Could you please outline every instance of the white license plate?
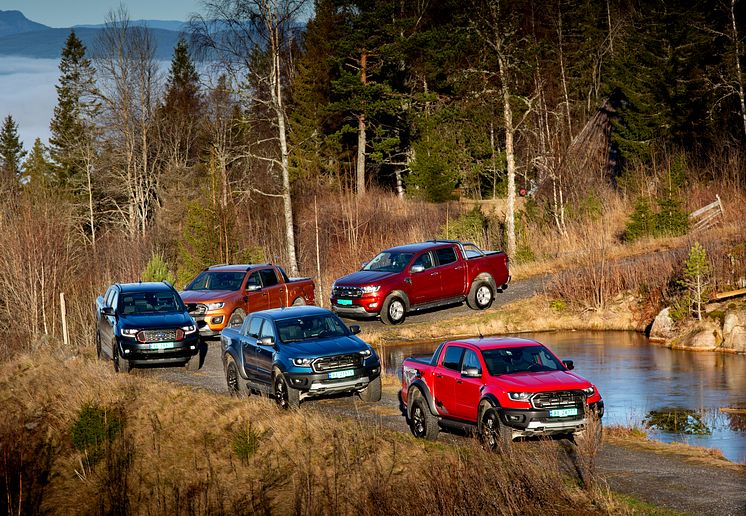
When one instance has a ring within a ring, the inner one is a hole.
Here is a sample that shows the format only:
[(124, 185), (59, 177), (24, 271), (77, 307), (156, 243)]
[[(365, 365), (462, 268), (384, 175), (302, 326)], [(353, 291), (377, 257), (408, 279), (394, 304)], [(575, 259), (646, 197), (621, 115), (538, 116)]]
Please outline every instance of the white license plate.
[(328, 373), (328, 378), (331, 379), (337, 379), (349, 377), (354, 375), (354, 370), (350, 369), (351, 370), (346, 370), (336, 371)]
[(174, 342), (161, 342), (157, 343), (151, 343), (148, 345), (150, 350), (155, 350), (170, 349), (174, 347), (175, 347), (176, 343)]
[(338, 299), (337, 302), (338, 305), (352, 305), (352, 300), (344, 299)]
[(567, 408), (565, 409), (553, 409), (549, 411), (549, 417), (565, 417), (574, 416), (578, 415), (578, 408)]

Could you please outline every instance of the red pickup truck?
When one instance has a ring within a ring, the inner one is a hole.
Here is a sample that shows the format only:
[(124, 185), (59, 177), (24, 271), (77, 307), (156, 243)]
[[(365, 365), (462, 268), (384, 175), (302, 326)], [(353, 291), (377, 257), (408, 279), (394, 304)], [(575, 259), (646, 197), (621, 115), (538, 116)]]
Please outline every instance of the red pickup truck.
[[(409, 358), (402, 363), (402, 399), (411, 431), (417, 438), (436, 439), (441, 425), (476, 426), (483, 441), (492, 449), (509, 447), (514, 438), (541, 435), (562, 435), (572, 438), (585, 434), (586, 427), (594, 429), (593, 439), (600, 440), (604, 403), (597, 389), (593, 384), (572, 372), (574, 362), (560, 360), (545, 346), (535, 341), (525, 339), (492, 337), (443, 342), (429, 359)], [(597, 418), (598, 424), (588, 426), (588, 417), (592, 412)]]
[(495, 293), (507, 288), (510, 279), (507, 256), (504, 252), (484, 251), (474, 244), (455, 241), (430, 241), (395, 247), (382, 252), (363, 266), (362, 270), (337, 279), (332, 287), (331, 308), (340, 315), (367, 317), (379, 316), (385, 324), (398, 324), (403, 322), (408, 312), (466, 301), (471, 308), (482, 311), (492, 305)]

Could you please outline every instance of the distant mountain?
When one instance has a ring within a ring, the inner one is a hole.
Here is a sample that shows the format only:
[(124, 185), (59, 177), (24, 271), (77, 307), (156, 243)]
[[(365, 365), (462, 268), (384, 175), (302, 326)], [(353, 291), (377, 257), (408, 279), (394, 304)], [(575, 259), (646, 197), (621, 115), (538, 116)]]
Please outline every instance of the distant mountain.
[[(186, 31), (189, 23), (175, 20), (132, 20), (128, 23), (132, 26), (145, 26), (154, 29), (160, 29), (179, 32)], [(105, 24), (85, 24), (75, 25), (74, 28), (104, 28)]]
[[(29, 32), (24, 32), (0, 37), (0, 56), (17, 56), (33, 58), (43, 58), (56, 59), (60, 57), (60, 53), (71, 30), (70, 28), (46, 28), (42, 30), (36, 30)], [(156, 58), (160, 60), (170, 60), (179, 37), (179, 32), (152, 28), (149, 29), (156, 43)], [(74, 28), (77, 36), (85, 43), (89, 57), (94, 54), (97, 43), (98, 37), (103, 29), (95, 28), (81, 28)]]
[(20, 11), (14, 10), (8, 10), (6, 11), (0, 10), (0, 37), (21, 33), (45, 29), (50, 28), (44, 25), (27, 19)]

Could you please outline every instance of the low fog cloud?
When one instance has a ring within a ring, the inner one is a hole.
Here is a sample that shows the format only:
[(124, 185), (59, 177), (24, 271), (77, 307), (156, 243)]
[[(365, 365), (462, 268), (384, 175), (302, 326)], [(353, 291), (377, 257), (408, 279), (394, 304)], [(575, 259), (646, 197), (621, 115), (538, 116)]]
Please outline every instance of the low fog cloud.
[(19, 136), (27, 150), (31, 148), (35, 139), (39, 137), (46, 143), (50, 135), (49, 124), (56, 101), (56, 92), (55, 87), (59, 75), (57, 59), (35, 59), (20, 57), (6, 57), (0, 56), (0, 120), (11, 114), (18, 125)]

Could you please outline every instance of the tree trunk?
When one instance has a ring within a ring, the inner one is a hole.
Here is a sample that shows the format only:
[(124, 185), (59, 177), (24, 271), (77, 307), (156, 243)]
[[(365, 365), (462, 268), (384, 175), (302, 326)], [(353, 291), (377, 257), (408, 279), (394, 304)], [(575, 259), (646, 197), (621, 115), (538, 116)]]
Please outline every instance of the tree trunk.
[(738, 38), (738, 34), (735, 15), (735, 0), (731, 0), (731, 7), (730, 11), (735, 49), (736, 78), (738, 85), (738, 94), (739, 98), (744, 131), (744, 135), (746, 138), (746, 100), (744, 92), (744, 87), (740, 62), (741, 53), (740, 46), (740, 42)]
[(515, 256), (516, 250), (515, 219), (515, 173), (516, 171), (514, 149), (514, 131), (512, 114), (512, 110), (510, 104), (510, 90), (507, 83), (506, 60), (504, 56), (498, 53), (500, 79), (502, 84), (504, 125), (505, 129), (507, 172), (507, 197), (506, 220), (507, 244), (507, 254), (512, 260)]
[[(366, 193), (365, 172), (366, 128), (365, 114), (361, 113), (358, 117), (358, 143), (357, 156), (356, 179), (357, 195), (362, 195)], [(364, 48), (361, 53), (360, 61), (361, 73), (360, 78), (363, 85), (367, 85), (367, 52)]]

